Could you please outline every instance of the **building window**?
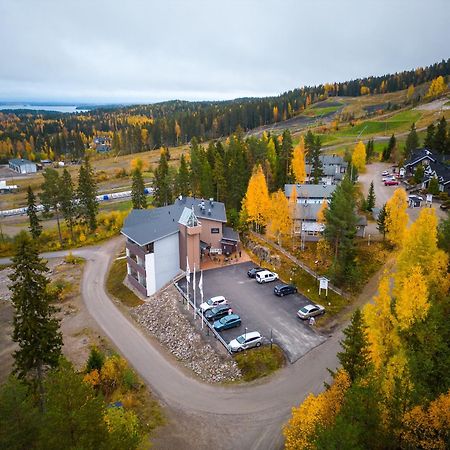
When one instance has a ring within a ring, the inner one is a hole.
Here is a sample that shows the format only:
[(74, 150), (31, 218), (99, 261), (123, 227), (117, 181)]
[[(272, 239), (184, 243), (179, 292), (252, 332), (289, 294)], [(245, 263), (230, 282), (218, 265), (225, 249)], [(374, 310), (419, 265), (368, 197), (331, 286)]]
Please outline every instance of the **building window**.
[(153, 242), (146, 245), (145, 246), (145, 252), (148, 253), (154, 253), (154, 243)]
[(211, 234), (218, 234), (220, 233), (220, 229), (218, 228), (211, 228)]

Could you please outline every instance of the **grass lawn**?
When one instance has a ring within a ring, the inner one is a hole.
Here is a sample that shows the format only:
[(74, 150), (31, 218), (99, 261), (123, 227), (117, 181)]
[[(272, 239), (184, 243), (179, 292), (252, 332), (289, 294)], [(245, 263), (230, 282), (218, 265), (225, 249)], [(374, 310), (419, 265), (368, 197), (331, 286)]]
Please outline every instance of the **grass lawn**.
[(126, 307), (135, 307), (145, 303), (140, 299), (129, 289), (123, 284), (127, 271), (126, 262), (126, 258), (114, 260), (110, 268), (106, 283), (106, 287), (109, 294), (121, 301)]
[(277, 345), (273, 345), (271, 350), (270, 345), (269, 345), (242, 352), (236, 355), (235, 360), (242, 373), (244, 381), (250, 381), (267, 376), (285, 365), (285, 360), (284, 353)]
[(339, 106), (335, 105), (336, 106), (317, 107), (313, 107), (306, 110), (303, 114), (304, 115), (311, 117), (316, 117), (331, 113), (336, 111), (340, 109), (343, 105)]
[[(129, 199), (127, 200), (114, 202), (108, 202), (108, 201), (100, 203), (100, 210), (103, 211), (130, 211), (132, 208), (132, 201), (133, 200)], [(149, 199), (148, 202), (149, 204)]]

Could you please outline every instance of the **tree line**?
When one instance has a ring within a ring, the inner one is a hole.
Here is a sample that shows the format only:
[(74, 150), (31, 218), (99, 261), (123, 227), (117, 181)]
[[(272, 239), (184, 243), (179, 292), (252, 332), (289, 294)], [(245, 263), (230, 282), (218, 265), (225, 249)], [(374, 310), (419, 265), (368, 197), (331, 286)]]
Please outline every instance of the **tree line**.
[(349, 81), (304, 87), (288, 91), (278, 96), (261, 98), (245, 98), (228, 101), (206, 102), (190, 102), (177, 100), (153, 104), (122, 107), (101, 107), (85, 113), (67, 114), (21, 111), (0, 113), (0, 158), (4, 161), (14, 156), (42, 159), (56, 157), (82, 158), (89, 144), (95, 136), (106, 136), (110, 138), (113, 150), (117, 153), (126, 154), (167, 146), (172, 146), (190, 142), (195, 136), (202, 140), (216, 139), (233, 134), (240, 128), (246, 131), (264, 125), (275, 123), (296, 116), (310, 105), (331, 96), (356, 96), (398, 91), (423, 83), (443, 79), (435, 82), (427, 96), (437, 95), (445, 84), (444, 78), (450, 74), (450, 58), (423, 68), (375, 77), (362, 78)]

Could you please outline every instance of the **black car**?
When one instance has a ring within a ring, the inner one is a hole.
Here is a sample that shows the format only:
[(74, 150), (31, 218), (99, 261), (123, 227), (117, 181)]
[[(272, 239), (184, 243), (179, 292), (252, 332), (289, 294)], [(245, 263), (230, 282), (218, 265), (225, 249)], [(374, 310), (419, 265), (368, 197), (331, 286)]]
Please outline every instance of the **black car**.
[(450, 200), (449, 202), (445, 202), (440, 205), (440, 209), (442, 210), (446, 210), (450, 209)]
[(274, 294), (278, 296), (282, 297), (286, 295), (297, 293), (297, 289), (294, 285), (284, 284), (279, 284), (274, 287)]
[(231, 308), (229, 304), (224, 304), (215, 307), (206, 311), (204, 315), (207, 320), (210, 321), (214, 321), (218, 320), (223, 317), (226, 316)]
[(260, 267), (254, 267), (250, 269), (249, 269), (247, 273), (248, 277), (252, 278), (256, 278), (256, 274), (259, 272), (266, 270)]

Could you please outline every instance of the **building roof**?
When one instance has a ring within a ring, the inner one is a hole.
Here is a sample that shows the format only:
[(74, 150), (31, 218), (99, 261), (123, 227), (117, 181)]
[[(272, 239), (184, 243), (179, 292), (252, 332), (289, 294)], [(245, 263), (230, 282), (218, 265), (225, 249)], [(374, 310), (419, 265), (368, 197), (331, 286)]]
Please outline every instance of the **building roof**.
[(338, 165), (346, 167), (348, 166), (348, 164), (341, 156), (335, 155), (323, 155), (319, 156), (319, 158), (320, 162), (321, 161), (324, 166), (327, 165)]
[(238, 242), (239, 240), (239, 236), (238, 232), (237, 232), (230, 227), (223, 227), (223, 240), (226, 240)]
[(9, 164), (11, 164), (16, 166), (29, 165), (29, 164), (36, 165), (35, 163), (26, 159), (11, 159), (10, 161), (9, 159)]
[(297, 196), (299, 198), (310, 198), (321, 199), (325, 198), (329, 199), (335, 190), (337, 186), (335, 185), (325, 185), (321, 184), (317, 185), (311, 184), (285, 184), (285, 196), (290, 197), (292, 190), (293, 186), (296, 186)]
[(432, 161), (436, 161), (436, 158), (430, 150), (423, 148), (422, 149), (418, 149), (414, 151), (411, 155), (410, 159), (406, 162), (405, 161), (404, 167), (409, 167), (414, 166), (424, 159), (429, 159)]
[[(338, 180), (342, 180), (345, 174), (340, 172), (339, 167), (335, 165), (331, 165), (327, 164), (322, 167), (322, 169), (324, 176), (336, 178), (334, 179)], [(305, 165), (305, 171), (307, 175), (311, 174), (312, 167), (309, 163)]]
[(364, 227), (368, 225), (368, 221), (366, 216), (360, 215), (362, 216), (358, 216), (358, 220), (356, 225), (359, 226), (364, 226)]
[(186, 207), (185, 206), (178, 222), (178, 223), (183, 225), (187, 227), (194, 227), (199, 225), (199, 222), (193, 210)]
[(426, 181), (435, 176), (437, 177), (440, 184), (444, 185), (450, 183), (450, 166), (444, 164), (440, 162), (436, 162), (430, 161), (429, 166), (425, 171), (425, 181)]
[(316, 221), (317, 219), (317, 215), (321, 208), (323, 204), (304, 204), (300, 203), (296, 205), (294, 218), (299, 220)]
[(183, 198), (176, 200), (174, 204), (158, 208), (142, 210), (132, 210), (125, 220), (121, 233), (139, 245), (142, 246), (161, 239), (165, 237), (178, 232), (178, 225), (180, 220), (184, 217), (189, 216), (194, 210), (194, 215), (199, 219), (203, 218), (222, 222), (226, 222), (226, 216), (224, 203), (218, 202), (213, 202), (192, 198)]

